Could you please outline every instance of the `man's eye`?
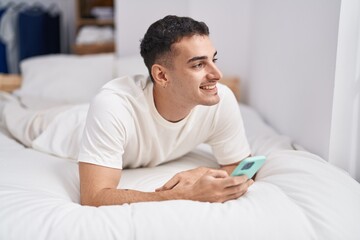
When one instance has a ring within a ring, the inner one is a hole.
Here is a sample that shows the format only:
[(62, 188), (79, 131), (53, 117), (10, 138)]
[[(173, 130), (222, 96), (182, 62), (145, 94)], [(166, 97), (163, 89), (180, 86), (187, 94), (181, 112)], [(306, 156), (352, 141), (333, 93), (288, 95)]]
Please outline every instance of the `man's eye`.
[(218, 58), (214, 58), (213, 61), (215, 64), (218, 60)]
[(199, 63), (193, 66), (195, 68), (202, 68), (204, 64), (203, 63)]

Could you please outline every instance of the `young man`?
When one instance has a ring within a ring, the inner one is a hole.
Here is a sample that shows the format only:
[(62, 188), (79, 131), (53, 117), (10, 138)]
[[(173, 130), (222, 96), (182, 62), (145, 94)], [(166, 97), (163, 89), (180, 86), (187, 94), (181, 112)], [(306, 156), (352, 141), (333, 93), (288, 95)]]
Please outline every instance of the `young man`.
[[(241, 117), (236, 100), (229, 89), (216, 83), (223, 76), (216, 65), (217, 52), (210, 40), (208, 27), (204, 23), (185, 17), (168, 16), (150, 25), (141, 43), (141, 54), (149, 71), (150, 78), (139, 76), (116, 79), (106, 84), (92, 101), (88, 114), (78, 160), (79, 162), (81, 204), (94, 206), (176, 199), (185, 199), (208, 202), (224, 202), (242, 196), (253, 182), (244, 176), (230, 177), (230, 173), (240, 161), (250, 155), (250, 149), (246, 139)], [(123, 168), (133, 168), (145, 166), (154, 166), (177, 158), (191, 151), (200, 143), (209, 143), (221, 169), (211, 169), (202, 167), (179, 173), (154, 192), (144, 192), (128, 189), (117, 189)]]

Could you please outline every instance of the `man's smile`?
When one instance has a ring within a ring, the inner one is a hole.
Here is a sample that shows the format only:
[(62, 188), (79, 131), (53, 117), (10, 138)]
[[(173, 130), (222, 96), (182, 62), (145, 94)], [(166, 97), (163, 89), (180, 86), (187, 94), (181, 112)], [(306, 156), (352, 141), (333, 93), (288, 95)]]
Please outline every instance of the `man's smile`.
[(216, 84), (214, 85), (200, 86), (201, 89), (207, 90), (211, 90), (216, 88)]

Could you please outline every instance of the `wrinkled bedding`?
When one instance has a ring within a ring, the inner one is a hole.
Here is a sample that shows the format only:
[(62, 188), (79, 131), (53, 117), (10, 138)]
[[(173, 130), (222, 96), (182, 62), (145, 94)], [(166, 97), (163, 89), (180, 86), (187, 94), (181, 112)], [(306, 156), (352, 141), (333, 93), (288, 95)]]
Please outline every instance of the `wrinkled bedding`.
[[(256, 180), (247, 193), (239, 199), (222, 203), (206, 203), (182, 200), (176, 200), (161, 202), (151, 202), (98, 207), (80, 206), (79, 201), (79, 186), (78, 167), (76, 161), (51, 155), (44, 151), (24, 147), (5, 133), (0, 133), (0, 239), (116, 239), (241, 239), (315, 239), (334, 240), (342, 239), (351, 240), (360, 239), (360, 184), (343, 171), (331, 165), (319, 157), (304, 150), (295, 150), (291, 139), (280, 135), (262, 121), (261, 117), (252, 109), (244, 105), (240, 105), (247, 135), (254, 154), (267, 155), (267, 160), (256, 176)], [(124, 170), (119, 187), (136, 189), (146, 191), (152, 191), (163, 184), (177, 172), (199, 166), (217, 167), (209, 147), (201, 144), (196, 150), (177, 160), (152, 168), (130, 169)]]

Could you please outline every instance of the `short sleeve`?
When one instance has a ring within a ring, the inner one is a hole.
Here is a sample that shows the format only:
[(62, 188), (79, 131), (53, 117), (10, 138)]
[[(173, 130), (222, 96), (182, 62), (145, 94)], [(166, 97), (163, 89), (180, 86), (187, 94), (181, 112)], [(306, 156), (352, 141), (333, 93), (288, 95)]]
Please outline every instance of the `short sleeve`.
[(126, 144), (126, 124), (131, 118), (128, 110), (124, 106), (121, 99), (113, 95), (100, 94), (95, 97), (90, 106), (79, 151), (78, 162), (85, 162), (118, 169), (122, 169), (124, 149)]

